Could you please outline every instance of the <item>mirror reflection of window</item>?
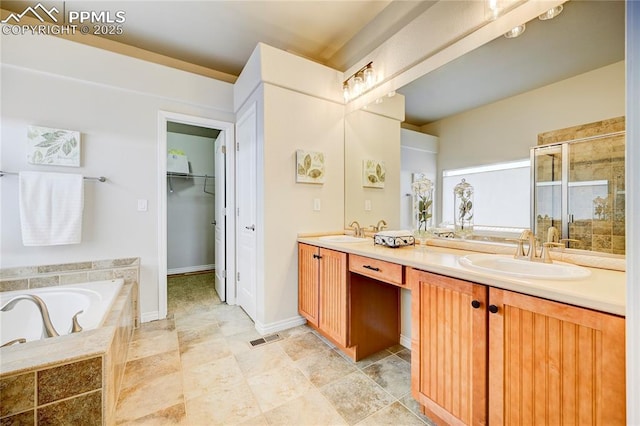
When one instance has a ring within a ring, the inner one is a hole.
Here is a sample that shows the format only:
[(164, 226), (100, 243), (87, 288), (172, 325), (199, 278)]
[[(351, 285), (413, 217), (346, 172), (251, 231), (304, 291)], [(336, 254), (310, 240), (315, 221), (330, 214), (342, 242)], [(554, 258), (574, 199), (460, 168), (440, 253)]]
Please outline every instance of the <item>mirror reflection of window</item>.
[(454, 219), (454, 204), (453, 189), (463, 178), (474, 187), (474, 233), (481, 234), (485, 233), (495, 235), (501, 234), (518, 233), (530, 227), (530, 182), (531, 176), (530, 159), (517, 161), (498, 163), (466, 168), (443, 170), (442, 225), (447, 227), (452, 226)]

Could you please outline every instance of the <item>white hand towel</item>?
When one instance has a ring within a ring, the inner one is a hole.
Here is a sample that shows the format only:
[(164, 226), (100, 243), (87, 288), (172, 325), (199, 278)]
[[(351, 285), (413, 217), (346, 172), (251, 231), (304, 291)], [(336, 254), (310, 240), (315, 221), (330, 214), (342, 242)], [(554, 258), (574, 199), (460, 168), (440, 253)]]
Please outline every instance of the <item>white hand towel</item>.
[(71, 244), (81, 243), (82, 218), (84, 192), (83, 187), (84, 181), (82, 175), (76, 174), (29, 172), (20, 172), (19, 177), (19, 201), (22, 237), (24, 246), (41, 246)]

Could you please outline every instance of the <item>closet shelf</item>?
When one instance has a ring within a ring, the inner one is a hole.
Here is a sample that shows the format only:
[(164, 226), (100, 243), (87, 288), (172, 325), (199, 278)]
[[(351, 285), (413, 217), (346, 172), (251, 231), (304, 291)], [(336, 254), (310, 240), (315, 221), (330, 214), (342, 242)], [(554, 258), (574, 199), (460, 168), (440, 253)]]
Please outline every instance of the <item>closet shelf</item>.
[(185, 174), (183, 173), (167, 172), (168, 183), (169, 187), (169, 192), (172, 193), (174, 192), (172, 182), (172, 178), (204, 178), (204, 185), (203, 192), (211, 195), (215, 195), (215, 192), (207, 190), (207, 183), (208, 179), (215, 179), (214, 176), (195, 174), (189, 173)]

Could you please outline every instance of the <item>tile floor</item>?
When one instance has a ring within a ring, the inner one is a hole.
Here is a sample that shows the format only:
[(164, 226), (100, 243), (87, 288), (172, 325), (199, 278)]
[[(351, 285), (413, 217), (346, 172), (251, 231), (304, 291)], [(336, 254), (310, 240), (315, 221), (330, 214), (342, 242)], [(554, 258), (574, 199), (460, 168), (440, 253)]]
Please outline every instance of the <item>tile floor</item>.
[(213, 274), (196, 274), (170, 279), (168, 290), (170, 319), (143, 324), (135, 333), (131, 343), (116, 415), (118, 424), (166, 425), (174, 424), (189, 425), (417, 425), (431, 424), (427, 418), (418, 413), (418, 407), (410, 394), (410, 351), (398, 345), (354, 364), (306, 325), (280, 332), (281, 340), (253, 347), (248, 342), (261, 336), (255, 331), (254, 324), (241, 308), (221, 303), (213, 289)]

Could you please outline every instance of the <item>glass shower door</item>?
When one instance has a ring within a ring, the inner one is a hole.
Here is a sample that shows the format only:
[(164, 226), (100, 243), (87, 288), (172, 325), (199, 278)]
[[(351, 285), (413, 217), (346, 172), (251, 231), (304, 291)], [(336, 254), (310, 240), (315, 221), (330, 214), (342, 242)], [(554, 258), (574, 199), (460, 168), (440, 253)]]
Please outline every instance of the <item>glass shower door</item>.
[(562, 232), (563, 205), (562, 200), (563, 150), (561, 145), (550, 146), (532, 149), (531, 160), (533, 186), (532, 191), (533, 199), (533, 216), (532, 220), (538, 241), (546, 242), (549, 227), (554, 226), (558, 231)]

